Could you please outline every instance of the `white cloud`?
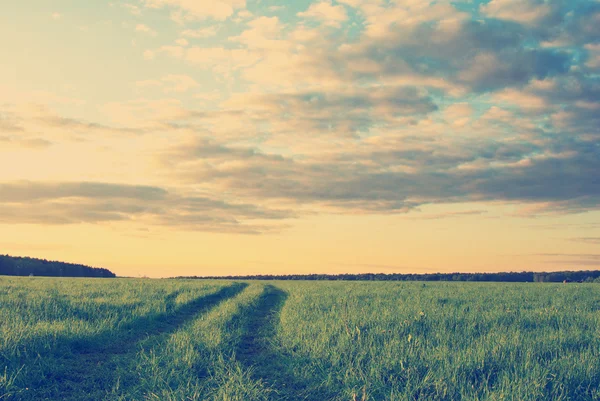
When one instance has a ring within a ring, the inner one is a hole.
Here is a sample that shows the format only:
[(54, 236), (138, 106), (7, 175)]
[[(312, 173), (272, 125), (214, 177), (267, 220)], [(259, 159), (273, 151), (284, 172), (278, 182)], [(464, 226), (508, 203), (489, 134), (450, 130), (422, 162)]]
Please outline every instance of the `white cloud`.
[(254, 14), (246, 9), (244, 9), (239, 11), (238, 10), (237, 16), (241, 18), (247, 19), (253, 17), (254, 15)]
[(139, 16), (142, 14), (141, 10), (138, 6), (131, 4), (121, 4), (121, 8), (122, 7), (131, 13), (132, 15)]
[(155, 52), (154, 52), (150, 50), (146, 50), (145, 52), (144, 50), (143, 56), (145, 60), (153, 60), (155, 57)]
[(281, 39), (284, 26), (277, 17), (265, 17), (263, 16), (248, 22), (249, 29), (242, 32), (239, 36), (230, 38), (230, 40), (242, 43), (246, 45), (250, 49), (282, 50), (287, 51), (290, 47), (290, 42)]
[(493, 0), (486, 4), (482, 4), (480, 7), (481, 12), (490, 17), (515, 21), (527, 24), (534, 24), (550, 14), (551, 9), (547, 4), (539, 3), (529, 0)]
[(215, 25), (216, 26), (210, 26), (210, 27), (192, 30), (192, 29), (185, 30), (180, 34), (183, 36), (191, 38), (207, 38), (215, 36), (217, 33), (219, 28)]
[(166, 54), (171, 57), (181, 59), (185, 54), (185, 48), (181, 46), (162, 46), (154, 53), (161, 53)]
[(167, 85), (166, 92), (177, 92), (179, 93), (186, 92), (191, 89), (198, 86), (198, 83), (192, 78), (188, 76), (184, 75), (175, 75), (171, 74), (162, 78), (162, 81)]
[(186, 92), (199, 85), (196, 80), (186, 75), (181, 75), (169, 74), (157, 80), (150, 80), (138, 81), (134, 84), (139, 88), (151, 88), (153, 87), (162, 89), (164, 93), (181, 93)]
[(134, 31), (146, 34), (152, 36), (157, 36), (157, 32), (146, 25), (144, 24), (137, 24)]
[(182, 22), (194, 20), (201, 20), (209, 18), (222, 21), (225, 20), (234, 14), (235, 10), (246, 7), (246, 0), (204, 0), (200, 1), (196, 0), (145, 0), (146, 6), (153, 8), (159, 8), (168, 7), (176, 10), (182, 14), (175, 14), (171, 17)]
[(186, 117), (187, 113), (183, 108), (180, 100), (170, 98), (155, 100), (150, 100), (143, 98), (124, 102), (110, 102), (101, 107), (101, 111), (110, 118), (110, 120), (119, 125), (133, 127), (137, 129), (150, 128), (156, 128), (157, 124), (166, 121), (170, 121)]
[(600, 44), (589, 44), (585, 46), (585, 48), (589, 53), (589, 57), (586, 63), (586, 66), (590, 68), (600, 68)]
[(447, 107), (444, 111), (444, 117), (448, 123), (458, 127), (461, 127), (469, 123), (474, 111), (471, 105), (467, 103), (456, 103)]
[(247, 67), (255, 63), (259, 60), (260, 56), (251, 52), (246, 49), (231, 49), (216, 47), (218, 48), (192, 47), (187, 50), (185, 57), (187, 61), (205, 69), (211, 70), (224, 76), (228, 76), (235, 71), (241, 68)]
[(327, 25), (336, 26), (340, 26), (342, 22), (346, 21), (348, 17), (343, 6), (337, 5), (334, 6), (331, 2), (325, 1), (318, 3), (313, 3), (306, 11), (296, 14), (301, 17), (318, 20)]

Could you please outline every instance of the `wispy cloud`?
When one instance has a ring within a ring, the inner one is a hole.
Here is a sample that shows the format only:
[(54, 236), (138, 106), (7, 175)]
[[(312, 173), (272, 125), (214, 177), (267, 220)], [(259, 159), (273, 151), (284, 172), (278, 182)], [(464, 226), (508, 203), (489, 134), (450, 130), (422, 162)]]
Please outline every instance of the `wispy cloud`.
[(592, 244), (600, 244), (600, 237), (576, 237), (578, 238), (573, 238), (570, 240), (577, 242)]
[(477, 216), (482, 215), (488, 212), (484, 210), (467, 210), (469, 211), (451, 212), (442, 213), (421, 215), (419, 214), (411, 215), (411, 217), (415, 219), (426, 220), (437, 220), (442, 219), (455, 218), (467, 216)]
[(246, 0), (205, 0), (201, 2), (194, 0), (144, 0), (144, 4), (148, 7), (153, 8), (160, 8), (167, 7), (173, 10), (174, 14), (173, 17), (176, 21), (199, 20), (209, 18), (217, 20), (224, 20), (233, 15), (235, 10), (246, 7)]
[(185, 37), (192, 38), (209, 38), (214, 36), (217, 34), (219, 27), (216, 25), (205, 28), (195, 29), (187, 29), (182, 31), (181, 35)]
[(314, 19), (319, 21), (326, 25), (339, 26), (349, 18), (344, 7), (340, 5), (333, 5), (331, 1), (321, 1), (310, 5), (306, 11), (298, 13), (298, 16), (310, 19)]
[(156, 80), (137, 81), (136, 86), (140, 88), (157, 87), (162, 89), (164, 93), (181, 93), (186, 92), (198, 86), (198, 82), (192, 78), (186, 75), (178, 75), (170, 74)]
[(573, 254), (551, 253), (537, 255), (546, 259), (547, 259), (547, 263), (554, 264), (562, 264), (568, 266), (571, 268), (575, 267), (580, 268), (584, 268), (587, 266), (600, 266), (600, 254)]
[(152, 36), (157, 36), (157, 32), (151, 28), (144, 24), (137, 24), (134, 31), (146, 34)]
[(130, 185), (96, 182), (58, 182), (54, 183), (21, 181), (22, 182), (0, 183), (0, 190), (3, 196), (0, 202), (0, 219), (1, 223), (26, 224), (61, 224), (98, 223), (127, 221), (166, 226), (186, 230), (221, 232), (233, 232), (253, 234), (276, 230), (282, 227), (281, 223), (268, 223), (295, 217), (294, 213), (287, 210), (263, 208), (256, 205), (211, 198), (205, 194), (195, 193), (184, 194), (165, 190), (159, 187)]

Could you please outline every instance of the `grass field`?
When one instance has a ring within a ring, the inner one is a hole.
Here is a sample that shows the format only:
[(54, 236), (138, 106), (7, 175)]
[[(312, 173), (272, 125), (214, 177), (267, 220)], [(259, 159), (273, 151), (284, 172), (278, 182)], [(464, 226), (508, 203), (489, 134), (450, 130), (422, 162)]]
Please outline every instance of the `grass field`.
[(358, 401), (387, 400), (600, 400), (600, 286), (595, 284), (536, 284), (385, 282), (246, 282), (113, 279), (57, 279), (0, 277), (0, 400), (214, 400), (231, 401), (264, 400)]

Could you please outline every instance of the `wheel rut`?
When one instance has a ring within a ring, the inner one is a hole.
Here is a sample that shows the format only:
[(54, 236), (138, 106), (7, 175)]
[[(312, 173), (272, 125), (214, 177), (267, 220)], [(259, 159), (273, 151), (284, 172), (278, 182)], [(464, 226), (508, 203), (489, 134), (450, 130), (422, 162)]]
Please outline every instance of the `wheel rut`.
[(25, 363), (33, 363), (46, 374), (39, 382), (31, 384), (28, 389), (16, 395), (13, 399), (26, 401), (33, 400), (54, 400), (77, 401), (118, 400), (118, 387), (125, 387), (136, 379), (130, 368), (141, 343), (152, 342), (159, 342), (189, 322), (213, 308), (222, 302), (239, 294), (248, 284), (236, 283), (211, 294), (200, 297), (176, 309), (166, 313), (139, 318), (125, 325), (116, 332), (108, 332), (78, 340), (65, 340), (59, 347), (61, 355), (53, 355), (48, 361), (41, 355), (36, 361), (25, 361)]
[(290, 371), (290, 357), (277, 352), (273, 346), (272, 341), (276, 335), (279, 315), (288, 297), (286, 292), (272, 285), (266, 285), (263, 293), (255, 307), (247, 314), (245, 332), (240, 341), (236, 355), (238, 361), (251, 371), (252, 377), (265, 383), (271, 390), (270, 400), (279, 401), (323, 401), (329, 398), (326, 390), (317, 388), (314, 382), (304, 380)]

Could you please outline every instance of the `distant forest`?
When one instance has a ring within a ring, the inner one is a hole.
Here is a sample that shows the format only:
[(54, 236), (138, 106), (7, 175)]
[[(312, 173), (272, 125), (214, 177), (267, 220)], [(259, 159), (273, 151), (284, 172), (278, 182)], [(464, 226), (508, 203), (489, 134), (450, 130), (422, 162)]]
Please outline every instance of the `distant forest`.
[(116, 277), (115, 273), (103, 268), (95, 268), (83, 265), (75, 264), (24, 257), (14, 257), (6, 255), (0, 255), (0, 275), (19, 276), (32, 276), (65, 277), (85, 277), (108, 278)]
[(328, 275), (324, 274), (294, 275), (258, 275), (236, 276), (209, 276), (175, 277), (179, 279), (223, 279), (246, 280), (333, 280), (362, 281), (460, 281), (485, 282), (600, 282), (600, 271), (562, 271), (558, 272), (513, 272), (491, 273), (444, 273), (422, 274), (385, 274), (381, 273), (351, 274)]

